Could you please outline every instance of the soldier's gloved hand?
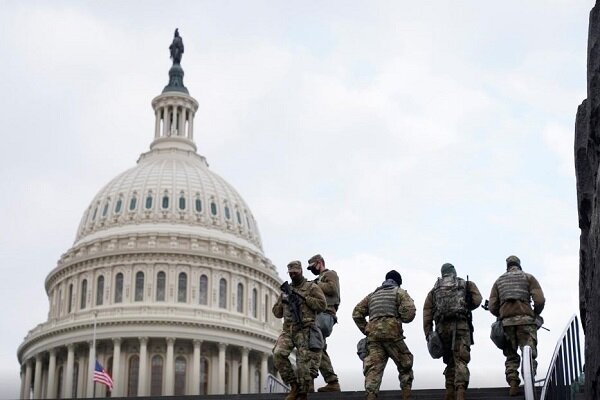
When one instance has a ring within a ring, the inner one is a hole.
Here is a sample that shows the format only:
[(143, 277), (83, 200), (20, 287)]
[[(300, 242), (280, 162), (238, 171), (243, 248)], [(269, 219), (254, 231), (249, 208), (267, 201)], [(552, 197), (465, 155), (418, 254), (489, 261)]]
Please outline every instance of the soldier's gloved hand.
[(283, 292), (281, 296), (282, 302), (283, 303), (287, 304), (289, 302), (288, 297), (289, 297), (288, 294), (284, 293)]

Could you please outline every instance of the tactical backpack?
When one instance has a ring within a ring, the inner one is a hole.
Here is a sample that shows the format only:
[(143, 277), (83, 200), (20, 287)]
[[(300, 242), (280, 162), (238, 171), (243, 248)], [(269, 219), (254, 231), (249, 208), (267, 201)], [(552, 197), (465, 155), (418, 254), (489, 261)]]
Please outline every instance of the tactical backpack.
[(453, 319), (459, 317), (466, 317), (468, 312), (466, 301), (466, 282), (462, 279), (452, 276), (438, 278), (433, 290), (434, 312), (433, 316), (436, 323), (445, 319)]

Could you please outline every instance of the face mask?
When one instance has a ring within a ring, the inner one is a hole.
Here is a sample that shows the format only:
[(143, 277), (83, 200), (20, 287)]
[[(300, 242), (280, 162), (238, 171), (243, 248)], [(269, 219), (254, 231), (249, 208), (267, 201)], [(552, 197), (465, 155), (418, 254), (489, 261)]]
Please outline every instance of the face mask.
[(302, 282), (303, 278), (303, 276), (302, 275), (298, 275), (291, 278), (291, 279), (294, 284), (297, 284)]
[(319, 275), (319, 272), (316, 267), (312, 267), (308, 269), (315, 275)]

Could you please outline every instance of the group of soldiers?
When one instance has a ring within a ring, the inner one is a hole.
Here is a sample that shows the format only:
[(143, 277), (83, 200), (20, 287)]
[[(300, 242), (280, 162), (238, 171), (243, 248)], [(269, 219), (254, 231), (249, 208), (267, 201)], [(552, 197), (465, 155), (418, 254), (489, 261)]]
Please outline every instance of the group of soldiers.
[[(300, 261), (291, 261), (287, 267), (291, 282), (282, 284), (282, 292), (273, 307), (274, 316), (284, 319), (282, 332), (273, 350), (275, 365), (283, 380), (291, 388), (284, 400), (304, 400), (314, 389), (314, 380), (320, 373), (326, 383), (318, 392), (340, 392), (340, 386), (327, 351), (326, 338), (330, 335), (337, 320), (336, 314), (340, 303), (340, 287), (337, 273), (326, 268), (324, 258), (318, 254), (308, 260), (308, 269), (318, 277), (313, 281), (305, 279)], [(392, 270), (386, 274), (384, 282), (354, 307), (352, 317), (358, 328), (365, 336), (358, 344), (358, 355), (363, 360), (366, 400), (377, 399), (385, 367), (390, 357), (397, 366), (403, 400), (410, 399), (413, 379), (413, 356), (405, 343), (402, 324), (412, 322), (416, 314), (415, 304), (408, 292), (401, 288), (402, 278), (399, 272)], [(482, 297), (475, 283), (458, 277), (454, 265), (445, 262), (441, 269), (441, 276), (427, 295), (423, 309), (423, 328), (429, 351), (433, 358), (441, 358), (446, 365), (444, 372), (446, 389), (445, 400), (464, 400), (470, 377), (468, 366), (473, 338), (472, 312), (481, 305)], [(518, 369), (520, 364), (519, 348), (531, 346), (534, 372), (537, 366), (537, 331), (544, 322), (540, 315), (546, 302), (541, 286), (534, 276), (523, 271), (518, 256), (509, 256), (506, 260), (506, 271), (495, 281), (488, 300), (483, 307), (497, 317), (500, 338), (492, 337), (497, 346), (501, 347), (506, 358), (505, 373), (510, 396), (518, 396), (520, 382)], [(296, 370), (292, 365), (288, 356), (296, 349)]]

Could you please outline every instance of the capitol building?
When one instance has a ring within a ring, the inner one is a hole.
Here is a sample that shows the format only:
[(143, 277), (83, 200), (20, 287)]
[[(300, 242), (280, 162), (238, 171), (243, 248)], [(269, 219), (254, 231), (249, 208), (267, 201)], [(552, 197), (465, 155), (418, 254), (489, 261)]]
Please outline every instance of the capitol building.
[[(48, 319), (28, 332), (17, 353), (21, 369), (21, 399), (115, 397), (253, 393), (266, 391), (269, 377), (276, 374), (272, 359), (272, 350), (282, 325), (271, 313), (282, 281), (270, 260), (265, 257), (256, 221), (245, 201), (232, 186), (209, 168), (205, 158), (198, 153), (194, 139), (194, 117), (199, 105), (184, 85), (180, 59), (173, 58), (168, 85), (152, 102), (155, 124), (150, 150), (139, 157), (136, 166), (123, 172), (102, 187), (84, 210), (74, 243), (60, 258), (44, 282), (49, 302)], [(96, 359), (114, 379), (113, 391), (108, 392), (105, 385), (91, 383)]]

